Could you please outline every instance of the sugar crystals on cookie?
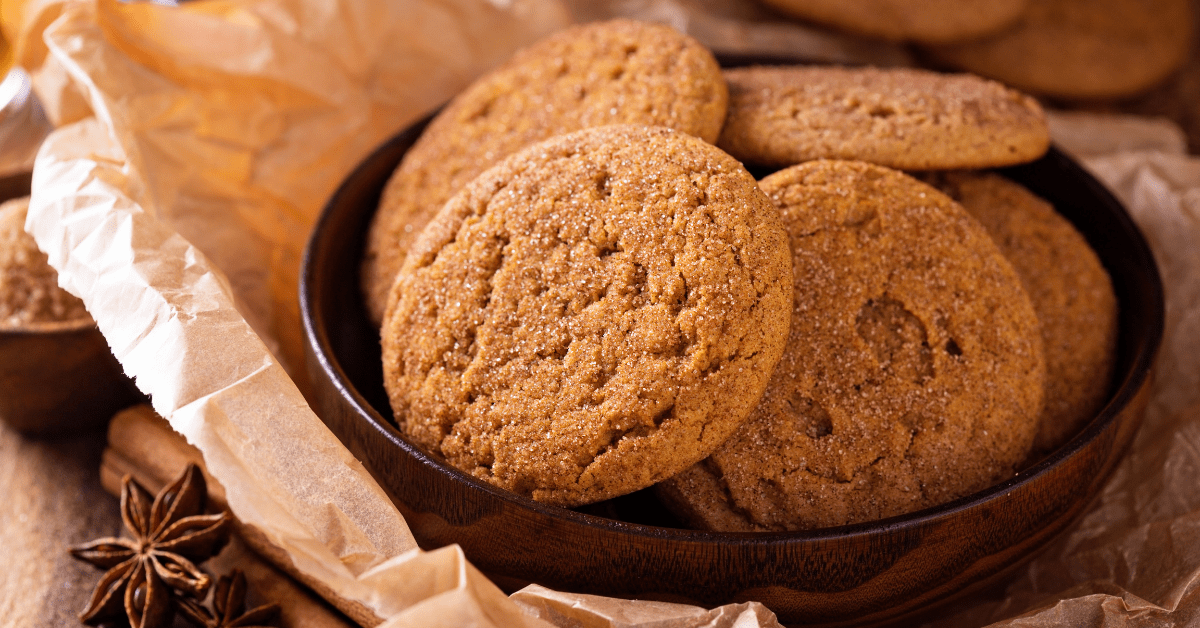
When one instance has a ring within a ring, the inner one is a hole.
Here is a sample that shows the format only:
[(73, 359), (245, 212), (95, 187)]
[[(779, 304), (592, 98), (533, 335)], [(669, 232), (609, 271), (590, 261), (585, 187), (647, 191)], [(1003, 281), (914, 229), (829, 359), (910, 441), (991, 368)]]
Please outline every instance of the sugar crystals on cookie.
[(607, 126), (560, 136), (524, 149), (482, 174), (446, 204), (415, 244), (393, 288), (382, 331), (384, 380), (397, 421), (409, 438), (459, 468), (496, 485), (545, 502), (575, 506), (647, 487), (705, 458), (740, 425), (757, 402), (782, 351), (792, 306), (791, 255), (779, 215), (741, 164), (707, 142), (661, 127)]
[(893, 69), (789, 66), (737, 68), (725, 71), (730, 93), (729, 114), (717, 144), (744, 162), (766, 166), (783, 167), (814, 159), (860, 160), (905, 170), (956, 169), (998, 167), (1033, 161), (1048, 149), (1049, 135), (1041, 106), (1033, 99), (996, 82), (969, 75), (950, 75), (915, 69)]
[(1035, 445), (1035, 454), (1045, 454), (1063, 444), (1096, 415), (1107, 399), (1115, 360), (1117, 333), (1117, 302), (1109, 275), (1082, 235), (1047, 202), (1020, 185), (993, 172), (953, 172), (928, 175), (927, 180), (956, 200), (981, 223), (1020, 276), (1041, 324), (1047, 366), (1046, 401)]
[(823, 160), (802, 164), (770, 175), (759, 183), (781, 212), (792, 244), (795, 285), (791, 330), (785, 352), (760, 403), (745, 425), (708, 459), (660, 485), (659, 493), (684, 517), (702, 528), (730, 531), (810, 529), (868, 521), (919, 510), (980, 490), (1010, 476), (1031, 450), (1042, 402), (1045, 367), (1037, 318), (1018, 277), (979, 224), (949, 197), (903, 173), (867, 163)]
[(726, 114), (727, 89), (714, 55), (693, 39), (669, 27), (624, 19), (583, 25), (564, 30), (517, 53), (509, 62), (473, 83), (442, 110), (408, 152), (387, 185), (368, 234), (361, 279), (370, 317), (377, 325), (382, 317), (388, 289), (422, 228), (449, 198), (484, 170), (524, 146), (563, 133), (606, 124), (638, 124), (664, 126), (714, 142)]

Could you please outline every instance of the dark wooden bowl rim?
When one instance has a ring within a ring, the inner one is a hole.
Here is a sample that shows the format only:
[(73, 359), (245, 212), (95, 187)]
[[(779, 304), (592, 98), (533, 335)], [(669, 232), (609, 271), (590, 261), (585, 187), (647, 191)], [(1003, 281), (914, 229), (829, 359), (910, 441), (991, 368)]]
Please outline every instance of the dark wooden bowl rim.
[(834, 540), (917, 526), (954, 515), (958, 511), (978, 506), (1032, 482), (1036, 477), (1062, 464), (1100, 434), (1141, 388), (1150, 374), (1163, 331), (1163, 307), (1162, 286), (1148, 246), (1121, 204), (1105, 187), (1054, 146), (1039, 162), (1007, 170), (1029, 169), (1044, 161), (1053, 161), (1057, 167), (1073, 170), (1091, 188), (1096, 200), (1120, 209), (1116, 217), (1123, 227), (1138, 236), (1134, 241), (1134, 250), (1124, 252), (1136, 262), (1150, 265), (1148, 276), (1150, 283), (1142, 287), (1149, 298), (1143, 304), (1148, 325), (1145, 335), (1121, 380), (1114, 382), (1115, 392), (1096, 418), (1065, 445), (1011, 479), (986, 489), (934, 507), (877, 521), (805, 531), (733, 533), (678, 529), (625, 522), (540, 503), (529, 498), (494, 487), (435, 459), (410, 442), (362, 396), (338, 362), (311, 287), (315, 279), (315, 238), (332, 219), (332, 209), (343, 204), (343, 197), (351, 193), (352, 183), (377, 168), (381, 159), (397, 151), (396, 146), (413, 142), (432, 114), (387, 141), (360, 164), (331, 198), (315, 227), (303, 260), (300, 294), (303, 322), (307, 339), (322, 368), (332, 379), (339, 393), (361, 413), (376, 431), (398, 448), (455, 481), (467, 484), (498, 499), (551, 518), (562, 518), (584, 525), (632, 535), (690, 542), (723, 544), (746, 543), (760, 546), (802, 540)]

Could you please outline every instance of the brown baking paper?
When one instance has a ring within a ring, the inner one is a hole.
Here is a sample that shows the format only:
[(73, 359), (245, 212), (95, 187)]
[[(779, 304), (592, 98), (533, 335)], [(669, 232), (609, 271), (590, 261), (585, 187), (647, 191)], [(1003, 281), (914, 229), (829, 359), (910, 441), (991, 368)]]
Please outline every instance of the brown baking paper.
[[(229, 506), (241, 521), (257, 528), (288, 562), (361, 623), (400, 626), (766, 627), (778, 625), (769, 611), (757, 603), (711, 609), (560, 593), (533, 586), (508, 598), (466, 562), (457, 546), (422, 553), (387, 496), (309, 409), (301, 392), (296, 288), (300, 251), (318, 211), (337, 184), (374, 146), (524, 43), (566, 23), (570, 17), (555, 0), (412, 0), (405, 2), (294, 0), (196, 1), (177, 8), (103, 0), (32, 1), (39, 16), (56, 16), (45, 32), (45, 56), (33, 76), (60, 76), (85, 105), (70, 115), (48, 98), (50, 119), (67, 123), (81, 110), (93, 115), (60, 127), (44, 144), (36, 160), (33, 197), (27, 227), (50, 257), (64, 287), (83, 298), (120, 361), (172, 427), (202, 451), (209, 470), (226, 489)], [(1195, 616), (1194, 575), (1199, 572), (1200, 488), (1193, 479), (1200, 447), (1200, 411), (1194, 410), (1200, 353), (1199, 164), (1150, 140), (1150, 151), (1111, 154), (1089, 144), (1087, 165), (1116, 188), (1148, 233), (1169, 285), (1168, 333), (1154, 398), (1133, 453), (1084, 520), (1004, 589), (968, 600), (942, 613), (943, 625), (979, 625), (1029, 612), (1019, 624), (1118, 621), (1150, 616), (1167, 626)], [(649, 11), (678, 26), (718, 23), (746, 50), (771, 23), (743, 22), (711, 8), (720, 2), (612, 3), (604, 11)], [(1132, 133), (1111, 119), (1077, 121), (1081, 137)], [(720, 21), (688, 20), (703, 9)], [(1148, 146), (1142, 139), (1117, 148)]]

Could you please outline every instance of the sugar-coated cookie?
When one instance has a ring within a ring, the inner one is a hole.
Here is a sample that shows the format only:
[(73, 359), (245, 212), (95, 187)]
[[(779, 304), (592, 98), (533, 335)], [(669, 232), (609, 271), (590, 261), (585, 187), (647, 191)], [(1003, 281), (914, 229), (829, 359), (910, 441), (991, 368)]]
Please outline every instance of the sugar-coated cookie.
[(799, 530), (878, 520), (943, 503), (1009, 478), (1031, 449), (1040, 416), (1045, 370), (1038, 321), (1018, 277), (978, 222), (947, 196), (903, 173), (863, 162), (816, 161), (779, 171), (759, 183), (780, 210), (793, 247), (794, 303), (788, 344), (763, 398), (746, 424), (708, 459), (659, 485), (659, 494), (684, 517), (700, 527), (718, 530)]
[(1080, 233), (1047, 202), (1020, 185), (995, 173), (957, 172), (936, 174), (926, 179), (957, 201), (981, 223), (1020, 276), (1041, 324), (1046, 364), (1045, 403), (1034, 451), (1045, 453), (1059, 447), (1095, 416), (1107, 399), (1115, 358), (1117, 331), (1117, 303), (1110, 278), (1094, 251)]
[(478, 80), (447, 105), (408, 152), (388, 184), (368, 234), (362, 272), (363, 289), (370, 318), (377, 324), (382, 318), (387, 292), (409, 249), (427, 222), (455, 192), (489, 167), (524, 146), (561, 133), (608, 124), (637, 124), (667, 126), (712, 142), (716, 139), (726, 112), (727, 90), (718, 65), (711, 53), (694, 40), (667, 26), (617, 20), (572, 27), (537, 43), (515, 55), (508, 63)]
[(930, 170), (996, 167), (1031, 161), (1043, 155), (1050, 142), (1043, 111), (1035, 100), (998, 83), (971, 75), (950, 75), (915, 69), (844, 68), (824, 66), (742, 67), (724, 71), (729, 85), (729, 114), (717, 144), (746, 163), (783, 167), (815, 159), (860, 160), (905, 170)]
[(740, 163), (704, 141), (661, 127), (607, 126), (555, 137), (514, 154), (473, 181), (443, 207), (412, 249), (390, 295), (382, 333), (385, 386), (399, 426), (410, 438), (455, 466), (496, 485), (545, 502), (576, 506), (647, 487), (701, 460), (728, 438), (755, 406), (782, 351), (791, 310), (791, 253), (778, 213)]

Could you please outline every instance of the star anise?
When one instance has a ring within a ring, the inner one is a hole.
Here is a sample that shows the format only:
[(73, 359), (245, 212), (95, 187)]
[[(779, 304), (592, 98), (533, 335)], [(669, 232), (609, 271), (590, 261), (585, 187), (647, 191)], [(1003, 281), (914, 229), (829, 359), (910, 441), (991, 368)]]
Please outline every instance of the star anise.
[(121, 498), (122, 520), (133, 538), (104, 538), (69, 549), (70, 553), (76, 558), (108, 570), (101, 578), (86, 609), (80, 613), (80, 620), (89, 626), (120, 618), (123, 610), (133, 628), (155, 628), (168, 625), (174, 613), (173, 591), (186, 596), (203, 598), (212, 580), (195, 566), (216, 553), (229, 540), (230, 518), (227, 512), (203, 515), (207, 492), (204, 476), (194, 464), (190, 464), (183, 474), (151, 500), (150, 494), (129, 476), (124, 477)]
[(180, 599), (180, 612), (193, 624), (202, 628), (263, 628), (276, 617), (279, 611), (278, 604), (267, 604), (244, 612), (246, 588), (245, 576), (241, 570), (233, 569), (231, 577), (221, 576), (213, 589), (212, 612), (193, 599)]

